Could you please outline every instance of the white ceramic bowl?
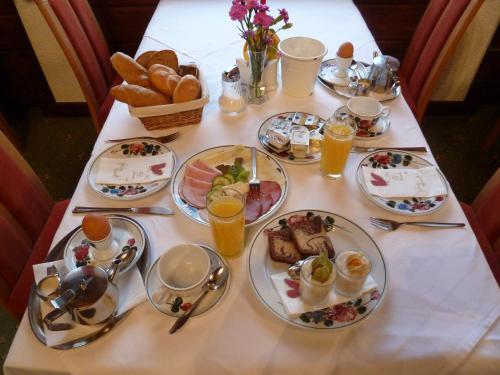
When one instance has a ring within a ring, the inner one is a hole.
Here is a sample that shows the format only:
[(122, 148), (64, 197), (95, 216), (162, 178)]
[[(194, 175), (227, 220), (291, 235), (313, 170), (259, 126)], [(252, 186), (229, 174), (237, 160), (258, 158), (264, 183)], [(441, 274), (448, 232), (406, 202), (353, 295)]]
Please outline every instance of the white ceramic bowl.
[(209, 256), (205, 250), (199, 246), (192, 244), (181, 244), (173, 247), (167, 250), (160, 258), (157, 269), (158, 277), (165, 288), (172, 294), (178, 296), (183, 296), (190, 295), (202, 292), (202, 288), (209, 275), (211, 266)]

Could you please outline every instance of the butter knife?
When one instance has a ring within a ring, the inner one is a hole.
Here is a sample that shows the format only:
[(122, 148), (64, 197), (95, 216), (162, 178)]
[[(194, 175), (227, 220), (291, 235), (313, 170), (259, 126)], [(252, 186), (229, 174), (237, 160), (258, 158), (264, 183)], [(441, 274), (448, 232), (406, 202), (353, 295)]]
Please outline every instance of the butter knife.
[(103, 212), (125, 212), (141, 214), (171, 215), (175, 214), (172, 209), (164, 207), (136, 207), (128, 208), (96, 207), (92, 207), (76, 206), (72, 212), (75, 213)]
[(359, 153), (377, 151), (389, 150), (393, 149), (397, 150), (406, 151), (423, 152), (427, 152), (427, 148), (425, 147), (373, 147), (369, 147), (353, 146), (350, 152)]

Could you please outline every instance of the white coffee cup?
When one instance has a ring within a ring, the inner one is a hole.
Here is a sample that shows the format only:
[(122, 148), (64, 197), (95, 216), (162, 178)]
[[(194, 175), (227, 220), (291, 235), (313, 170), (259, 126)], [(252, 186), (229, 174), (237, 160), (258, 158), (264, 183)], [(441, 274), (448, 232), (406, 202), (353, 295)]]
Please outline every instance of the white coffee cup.
[(278, 49), (281, 55), (281, 73), (283, 93), (290, 96), (297, 97), (306, 97), (313, 94), (315, 82), (319, 71), (321, 63), (328, 50), (326, 46), (320, 41), (312, 38), (304, 37), (293, 37), (281, 41), (278, 45)]
[(358, 96), (352, 98), (348, 100), (346, 105), (348, 110), (354, 118), (358, 117), (360, 121), (367, 121), (374, 125), (381, 117), (386, 117), (390, 115), (391, 111), (389, 107), (384, 106), (379, 102), (373, 98), (362, 96)]
[(159, 280), (169, 293), (178, 296), (182, 296), (200, 294), (203, 290), (203, 286), (208, 279), (211, 267), (210, 258), (206, 251), (202, 247), (192, 244), (181, 244), (168, 249), (160, 258), (158, 262), (157, 273)]

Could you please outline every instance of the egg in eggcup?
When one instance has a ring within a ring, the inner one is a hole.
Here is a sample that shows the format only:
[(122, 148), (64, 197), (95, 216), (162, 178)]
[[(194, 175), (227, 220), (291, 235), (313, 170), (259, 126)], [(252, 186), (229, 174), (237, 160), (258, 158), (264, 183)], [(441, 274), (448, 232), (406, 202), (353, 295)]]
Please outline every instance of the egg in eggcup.
[(99, 260), (109, 260), (114, 256), (115, 250), (112, 245), (113, 245), (112, 227), (106, 216), (98, 214), (88, 214), (83, 218), (82, 227), (83, 232), (91, 244), (90, 250), (94, 259)]
[(336, 57), (336, 65), (335, 76), (342, 79), (346, 79), (346, 86), (348, 83), (348, 74), (347, 70), (350, 66), (352, 62), (353, 56), (353, 46), (351, 42), (346, 42), (341, 44), (337, 52)]

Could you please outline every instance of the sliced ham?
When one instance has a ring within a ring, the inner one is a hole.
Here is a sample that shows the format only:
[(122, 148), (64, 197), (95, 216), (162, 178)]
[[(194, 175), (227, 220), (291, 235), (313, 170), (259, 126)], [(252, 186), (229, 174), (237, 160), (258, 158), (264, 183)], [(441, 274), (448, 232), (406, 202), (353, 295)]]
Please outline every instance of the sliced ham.
[(186, 166), (185, 177), (189, 177), (210, 183), (211, 183), (214, 178), (218, 175), (213, 172), (209, 172), (199, 168), (193, 165)]
[(215, 168), (211, 166), (210, 166), (201, 160), (199, 159), (198, 159), (192, 163), (191, 162), (191, 166), (193, 166), (197, 168), (213, 174), (215, 176), (214, 177), (218, 175), (222, 175), (222, 172)]
[(254, 221), (259, 218), (262, 214), (262, 203), (258, 200), (253, 200), (249, 198), (248, 194), (246, 199), (245, 218), (245, 223), (250, 223)]
[(274, 204), (278, 201), (282, 194), (281, 187), (277, 182), (273, 181), (260, 181), (260, 191), (263, 193), (269, 194), (271, 196), (272, 200), (272, 204)]
[(206, 182), (202, 181), (189, 177), (185, 177), (180, 186), (179, 191), (182, 198), (188, 203), (193, 206), (197, 208), (202, 208), (206, 207), (206, 194), (210, 191), (211, 187), (211, 183)]
[(259, 200), (260, 200), (262, 207), (262, 211), (261, 215), (263, 215), (268, 212), (271, 207), (273, 203), (273, 201), (271, 195), (266, 193), (261, 192)]

